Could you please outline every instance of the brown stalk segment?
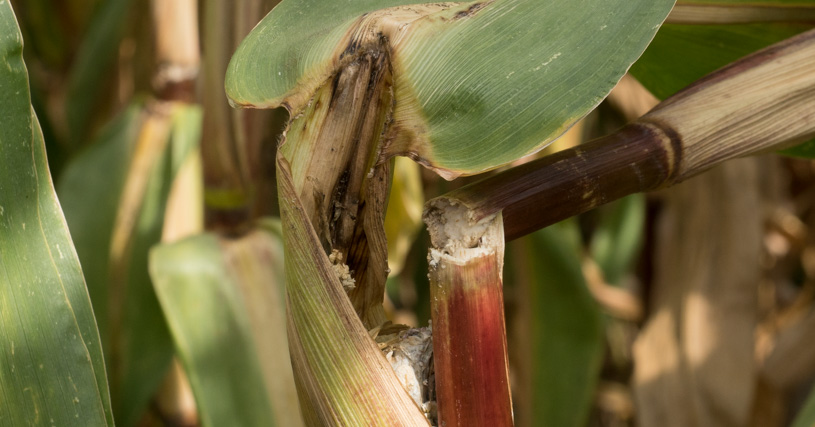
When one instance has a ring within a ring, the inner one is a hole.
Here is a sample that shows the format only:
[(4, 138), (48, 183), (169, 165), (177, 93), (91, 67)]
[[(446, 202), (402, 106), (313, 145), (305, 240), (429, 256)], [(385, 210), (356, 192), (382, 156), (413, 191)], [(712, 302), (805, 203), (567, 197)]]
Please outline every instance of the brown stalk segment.
[[(533, 161), (479, 181), (441, 197), (456, 201), (470, 208), (470, 220), (476, 222), (498, 212), (503, 212), (505, 238), (509, 241), (574, 215), (635, 192), (657, 188), (669, 178), (673, 165), (663, 146), (663, 139), (671, 140), (652, 126), (633, 124), (607, 137)], [(435, 209), (431, 203), (428, 210)]]
[(205, 0), (203, 4), (203, 34), (205, 72), (202, 76), (202, 100), (204, 115), (201, 145), (205, 188), (205, 220), (207, 229), (219, 231), (229, 235), (238, 235), (247, 231), (251, 226), (251, 219), (271, 214), (274, 209), (276, 196), (274, 182), (274, 141), (266, 140), (272, 130), (271, 124), (274, 112), (266, 110), (235, 110), (230, 107), (224, 89), (224, 77), (229, 59), (240, 42), (263, 17), (274, 2), (255, 0), (232, 2), (225, 0)]
[[(815, 136), (815, 44), (815, 29), (759, 51), (711, 74), (661, 103), (645, 116), (611, 135), (478, 181), (439, 198), (469, 208), (468, 217), (472, 223), (503, 211), (506, 239), (510, 240), (630, 194), (670, 186), (709, 169), (726, 160), (792, 146)], [(430, 201), (428, 210), (433, 211), (435, 202)]]
[(787, 23), (815, 23), (815, 7), (808, 5), (748, 4), (711, 4), (677, 3), (667, 18), (666, 23), (673, 24), (686, 24), (709, 25), (764, 23), (780, 22)]
[(207, 229), (220, 231), (230, 234), (238, 234), (249, 226), (249, 203), (247, 171), (241, 151), (243, 147), (236, 143), (235, 123), (231, 120), (232, 112), (223, 90), (223, 77), (229, 56), (234, 48), (231, 31), (236, 6), (221, 0), (209, 0), (204, 2), (203, 39), (205, 50), (203, 59), (206, 71), (203, 75), (203, 99), (204, 115), (201, 144), (205, 189), (205, 222)]
[(460, 426), (512, 426), (512, 408), (508, 376), (506, 335), (499, 254), (491, 252), (462, 260), (443, 255), (434, 267), (431, 263), (430, 278), (432, 301), (434, 359), (439, 423), (447, 427)]

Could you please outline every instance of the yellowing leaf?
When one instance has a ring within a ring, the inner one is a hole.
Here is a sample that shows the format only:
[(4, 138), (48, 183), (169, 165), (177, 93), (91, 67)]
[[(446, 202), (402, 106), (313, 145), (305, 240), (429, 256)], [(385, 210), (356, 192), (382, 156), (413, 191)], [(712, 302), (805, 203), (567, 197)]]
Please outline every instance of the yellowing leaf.
[(275, 425), (292, 427), (302, 424), (286, 341), (283, 263), (283, 250), (279, 235), (279, 223), (275, 223), (278, 233), (257, 229), (238, 239), (217, 237), (211, 234), (198, 235), (176, 243), (159, 246), (151, 253), (151, 273), (156, 291), (173, 334), (176, 348), (188, 374), (197, 400), (202, 424), (209, 426), (234, 425), (263, 427)]

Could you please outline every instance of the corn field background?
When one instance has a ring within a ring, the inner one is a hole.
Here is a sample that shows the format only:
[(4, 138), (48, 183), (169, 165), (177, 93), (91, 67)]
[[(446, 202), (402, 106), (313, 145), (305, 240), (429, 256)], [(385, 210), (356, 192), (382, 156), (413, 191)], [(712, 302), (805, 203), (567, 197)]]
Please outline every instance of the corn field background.
[[(272, 0), (0, 0), (0, 43), (4, 60), (0, 77), (0, 425), (241, 426), (291, 426), (319, 424), (291, 358), (287, 330), (286, 271), (294, 261), (280, 212), (292, 209), (280, 201), (277, 146), (290, 123), (300, 123), (284, 109), (235, 109), (224, 91), (228, 64), (242, 41), (279, 2)], [(810, 141), (780, 153), (773, 151), (729, 161), (671, 187), (630, 195), (506, 243), (503, 265), (503, 296), (514, 424), (521, 426), (815, 426), (815, 342), (815, 179), (815, 149)], [(749, 54), (815, 27), (815, 1), (710, 1), (678, 2), (643, 53), (601, 103), (545, 149), (484, 173), (491, 175), (611, 134), (698, 79)], [(393, 159), (384, 224), (388, 270), (382, 309), (386, 323), (361, 315), (365, 329), (389, 362), (401, 349), (398, 337), (408, 328), (427, 328), (432, 316), (427, 249), (433, 245), (422, 221), (425, 202), (477, 181), (485, 174), (448, 180), (404, 156)], [(325, 392), (353, 400), (362, 390), (341, 389), (328, 378)], [(341, 280), (354, 274), (337, 254), (326, 251)], [(333, 311), (307, 313), (306, 320), (323, 326)], [(815, 126), (813, 112), (803, 108), (795, 120)], [(743, 88), (734, 87), (729, 95), (737, 99)], [(705, 103), (691, 110), (704, 117)], [(786, 85), (783, 72), (772, 84)]]

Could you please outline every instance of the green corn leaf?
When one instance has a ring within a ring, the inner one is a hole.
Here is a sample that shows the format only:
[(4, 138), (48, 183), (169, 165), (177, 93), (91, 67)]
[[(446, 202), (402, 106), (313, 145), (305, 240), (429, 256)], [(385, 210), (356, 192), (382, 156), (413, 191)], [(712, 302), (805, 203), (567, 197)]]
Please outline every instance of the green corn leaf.
[(137, 103), (105, 129), (99, 140), (68, 165), (60, 189), (72, 235), (76, 238), (82, 263), (89, 265), (88, 285), (105, 335), (104, 339), (110, 376), (114, 410), (119, 425), (129, 426), (137, 423), (150, 398), (164, 377), (172, 356), (172, 342), (148, 274), (148, 251), (161, 239), (167, 200), (173, 180), (187, 157), (195, 153), (200, 135), (201, 113), (199, 108), (182, 104), (156, 105)]
[(105, 81), (110, 69), (115, 62), (119, 44), (124, 33), (125, 22), (131, 9), (131, 0), (104, 0), (92, 18), (71, 69), (68, 83), (65, 110), (67, 116), (69, 132), (69, 142), (76, 147), (86, 135), (94, 108), (99, 100), (100, 91), (105, 87), (100, 83)]
[(597, 105), (644, 50), (672, 6), (673, 0), (558, 0), (543, 2), (515, 0), (416, 4), (410, 1), (368, 0), (349, 3), (311, 0), (285, 0), (255, 28), (239, 47), (227, 71), (226, 91), (236, 105), (262, 107), (284, 105), (296, 115), (304, 108), (314, 90), (363, 50), (380, 50), (390, 57), (396, 101), (385, 155), (408, 154), (448, 178), (494, 168), (536, 150), (556, 138)]
[(279, 221), (270, 224), (276, 231), (257, 229), (238, 239), (222, 238), (212, 234), (198, 235), (176, 243), (159, 246), (151, 252), (151, 271), (155, 287), (172, 332), (178, 353), (189, 377), (197, 401), (202, 424), (206, 426), (238, 425), (245, 426), (293, 426), (302, 425), (286, 338), (283, 263)]
[(649, 47), (638, 61), (631, 67), (631, 72), (636, 78), (659, 98), (664, 99), (709, 73), (753, 52), (804, 31), (812, 27), (804, 24), (754, 24), (732, 25), (696, 25), (664, 24)]
[(591, 256), (602, 270), (605, 281), (611, 284), (618, 284), (638, 257), (642, 242), (645, 220), (645, 196), (641, 194), (635, 194), (624, 198), (605, 207), (600, 209), (601, 220), (592, 236), (590, 247)]
[(524, 390), (519, 394), (531, 400), (521, 404), (525, 410), (518, 414), (520, 425), (582, 426), (586, 425), (594, 397), (603, 356), (604, 334), (600, 309), (589, 292), (582, 274), (580, 259), (582, 250), (577, 222), (569, 220), (541, 230), (507, 246), (508, 281), (518, 289), (521, 315), (517, 322), (522, 333), (516, 338), (521, 342), (520, 359), (528, 361), (524, 365), (525, 372), (519, 376), (517, 386)]
[[(57, 188), (68, 225), (74, 241), (79, 258), (82, 262), (89, 292), (98, 321), (105, 354), (109, 354), (108, 278), (110, 265), (108, 255), (119, 202), (126, 178), (130, 158), (143, 118), (141, 114), (143, 102), (135, 102), (102, 130), (98, 138), (72, 162), (68, 165), (58, 182)], [(94, 203), (87, 203), (91, 197)]]
[(30, 103), (27, 71), (22, 58), (22, 37), (9, 1), (0, 1), (0, 119), (0, 249), (0, 335), (3, 343), (0, 348), (0, 422), (2, 426), (46, 425), (85, 426), (113, 425), (104, 361), (98, 332), (79, 262), (52, 185), (45, 154), (43, 137)]

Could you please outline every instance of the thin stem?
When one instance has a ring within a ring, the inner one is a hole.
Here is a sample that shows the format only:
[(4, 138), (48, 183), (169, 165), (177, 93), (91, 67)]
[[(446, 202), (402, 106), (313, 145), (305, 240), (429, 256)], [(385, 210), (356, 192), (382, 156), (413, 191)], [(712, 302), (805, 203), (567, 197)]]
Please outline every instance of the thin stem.
[(156, 59), (158, 67), (153, 79), (153, 84), (158, 99), (170, 101), (193, 101), (195, 92), (194, 88), (200, 65), (200, 60), (198, 26), (198, 9), (196, 0), (152, 0), (152, 7), (156, 33)]
[[(616, 133), (598, 140), (542, 158), (472, 184), (441, 197), (469, 207), (471, 212), (469, 219), (476, 222), (499, 212), (503, 212), (505, 238), (509, 241), (569, 217), (633, 193), (657, 188), (670, 177), (670, 162), (662, 146), (658, 133), (648, 126), (632, 125)], [(438, 202), (432, 201), (428, 210), (433, 211)]]
[(274, 156), (276, 141), (269, 137), (272, 132), (282, 124), (282, 118), (272, 126), (272, 118), (284, 116), (267, 110), (235, 110), (229, 106), (225, 92), (223, 79), (232, 54), (243, 39), (262, 18), (268, 10), (269, 1), (253, 0), (234, 2), (223, 0), (205, 0), (203, 18), (204, 65), (202, 99), (204, 111), (203, 131), (201, 144), (205, 187), (205, 220), (207, 229), (216, 230), (231, 235), (236, 235), (246, 232), (250, 227), (253, 219), (271, 214), (277, 210), (274, 180)]
[(230, 55), (236, 43), (232, 29), (236, 17), (235, 6), (225, 0), (205, 0), (204, 5), (204, 45), (206, 49), (204, 57), (205, 71), (203, 78), (203, 96), (204, 116), (202, 138), (201, 144), (205, 187), (205, 221), (207, 229), (223, 231), (230, 234), (239, 233), (248, 227), (250, 206), (252, 202), (249, 189), (250, 181), (245, 161), (244, 146), (238, 144), (236, 140), (237, 133), (232, 111), (229, 106), (223, 90), (223, 78)]
[(789, 23), (815, 23), (815, 7), (808, 5), (748, 4), (729, 3), (715, 4), (700, 4), (679, 2), (674, 6), (665, 23), (674, 24), (687, 24), (710, 25), (733, 24), (766, 23), (778, 22)]

